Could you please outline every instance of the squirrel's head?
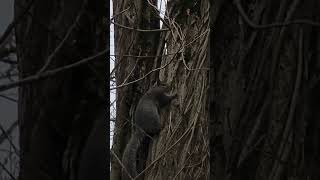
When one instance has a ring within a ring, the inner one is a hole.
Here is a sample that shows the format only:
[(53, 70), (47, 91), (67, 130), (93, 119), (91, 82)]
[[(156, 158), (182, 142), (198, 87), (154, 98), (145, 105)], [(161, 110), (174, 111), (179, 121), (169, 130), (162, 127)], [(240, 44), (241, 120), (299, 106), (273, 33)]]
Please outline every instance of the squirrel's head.
[(147, 92), (147, 96), (148, 96), (156, 100), (160, 106), (161, 107), (167, 104), (173, 99), (176, 97), (176, 93), (175, 95), (170, 95), (168, 94), (170, 89), (168, 88), (170, 87), (162, 85), (160, 86), (156, 86), (152, 88)]

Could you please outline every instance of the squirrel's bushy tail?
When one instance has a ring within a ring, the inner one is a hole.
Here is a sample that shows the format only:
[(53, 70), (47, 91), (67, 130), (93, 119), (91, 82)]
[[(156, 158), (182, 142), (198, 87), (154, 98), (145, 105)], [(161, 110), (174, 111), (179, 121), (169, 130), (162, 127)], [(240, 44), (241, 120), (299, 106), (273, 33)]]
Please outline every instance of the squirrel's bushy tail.
[(142, 131), (138, 130), (136, 130), (132, 135), (125, 149), (123, 154), (122, 161), (123, 164), (126, 169), (126, 172), (122, 167), (122, 180), (131, 180), (127, 173), (129, 173), (132, 178), (134, 178), (138, 175), (137, 172), (136, 165), (137, 151), (145, 136), (145, 135)]

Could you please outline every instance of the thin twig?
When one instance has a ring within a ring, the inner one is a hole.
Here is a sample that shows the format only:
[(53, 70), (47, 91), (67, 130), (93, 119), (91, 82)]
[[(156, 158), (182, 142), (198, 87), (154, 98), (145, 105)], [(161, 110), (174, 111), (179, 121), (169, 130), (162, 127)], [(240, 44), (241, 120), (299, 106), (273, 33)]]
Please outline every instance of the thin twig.
[(143, 173), (144, 175), (144, 172), (151, 168), (153, 165), (154, 164), (159, 160), (173, 148), (176, 144), (182, 140), (185, 135), (187, 135), (192, 128), (189, 128), (188, 130), (183, 133), (185, 134), (182, 134), (180, 138), (168, 148), (160, 155), (153, 161), (140, 173), (132, 180), (135, 180), (141, 176)]
[[(280, 147), (278, 151), (278, 155), (282, 161), (286, 161), (288, 157), (288, 155), (286, 152), (287, 148), (289, 148), (286, 142), (289, 136), (292, 131), (292, 126), (296, 109), (299, 94), (299, 90), (301, 86), (301, 82), (303, 70), (303, 31), (300, 27), (299, 36), (299, 42), (298, 40), (299, 45), (298, 56), (297, 60), (298, 59), (296, 67), (297, 67), (297, 71), (295, 81), (293, 92), (291, 99), (291, 103), (290, 103), (288, 115), (285, 127), (283, 131), (283, 134), (281, 138), (281, 142)], [(279, 164), (277, 169), (281, 169), (283, 168), (282, 164)], [(278, 173), (274, 175), (276, 178), (279, 173)]]
[(133, 178), (126, 168), (118, 157), (113, 151), (113, 150), (110, 149), (111, 154), (114, 156), (123, 169), (127, 174), (131, 180), (133, 180)]
[(115, 87), (111, 87), (110, 90), (111, 90), (123, 87), (134, 83), (142, 80), (148, 76), (152, 73), (159, 70), (163, 69), (171, 63), (176, 55), (179, 51), (171, 58), (171, 59), (168, 63), (158, 68), (154, 69), (153, 69), (146, 74), (144, 76), (133, 81), (127, 82), (129, 83), (123, 83), (120, 85)]
[(13, 175), (6, 167), (1, 161), (0, 164), (0, 165), (5, 172), (9, 175), (12, 180), (16, 180), (16, 179)]
[(116, 56), (122, 57), (126, 57), (141, 58), (153, 58), (160, 57), (164, 57), (172, 55), (174, 55), (172, 52), (171, 54), (157, 55), (149, 55), (145, 56), (141, 55), (136, 55), (124, 54), (126, 55), (114, 54), (113, 54), (109, 56), (113, 56), (118, 57)]
[(12, 98), (2, 94), (0, 94), (0, 97), (6, 99), (10, 101), (17, 102), (17, 99)]
[(48, 67), (51, 63), (53, 59), (59, 51), (62, 48), (66, 41), (77, 25), (81, 16), (82, 15), (84, 11), (84, 7), (82, 7), (82, 8), (78, 14), (74, 22), (68, 30), (65, 36), (54, 50), (48, 57), (43, 66), (38, 72), (38, 74), (40, 74), (44, 72)]
[(158, 29), (141, 29), (129, 27), (121, 24), (119, 24), (115, 22), (111, 21), (111, 23), (117, 26), (125, 29), (132, 30), (139, 32), (159, 32), (166, 31), (170, 30), (168, 28)]
[(113, 15), (110, 20), (111, 21), (112, 21), (118, 16), (130, 9), (131, 8), (129, 5), (129, 7), (123, 10), (118, 13)]
[(12, 88), (30, 83), (38, 80), (43, 79), (54, 76), (59, 73), (66, 71), (79, 66), (84, 65), (94, 60), (99, 57), (108, 53), (109, 53), (109, 48), (106, 49), (94, 55), (80, 60), (74, 63), (61, 67), (51, 70), (46, 71), (40, 74), (38, 74), (32, 75), (23, 79), (13, 82), (1, 85), (0, 86), (0, 91), (3, 91)]
[(234, 4), (236, 5), (238, 11), (244, 20), (251, 28), (256, 29), (260, 29), (277, 28), (275, 27), (279, 28), (280, 27), (292, 25), (299, 24), (312, 25), (310, 26), (320, 27), (320, 23), (316, 22), (306, 19), (301, 19), (289, 21), (284, 22), (280, 22), (269, 24), (262, 25), (256, 24), (251, 20), (250, 20), (248, 16), (245, 12), (241, 4), (240, 0), (234, 0)]
[(1, 48), (0, 46), (0, 59), (3, 58), (7, 57), (8, 56), (12, 53), (15, 53), (16, 52), (16, 48), (14, 47), (7, 48), (5, 47)]
[[(207, 68), (189, 68), (187, 64), (186, 63), (184, 58), (182, 58), (183, 63), (187, 70), (192, 71), (203, 70), (207, 70), (207, 71), (211, 69)], [(185, 46), (188, 46), (195, 41), (204, 35), (209, 33), (209, 29), (207, 30), (201, 34), (196, 38), (192, 41)]]
[[(151, 0), (147, 0), (148, 4), (152, 7), (155, 12), (155, 13), (163, 24), (170, 29), (170, 27), (168, 23), (160, 16), (161, 11), (154, 5), (149, 1)], [(168, 19), (170, 18), (168, 17), (164, 14), (163, 13), (164, 17), (166, 17)]]
[(7, 140), (7, 136), (6, 135), (7, 133), (7, 135), (12, 133), (12, 131), (16, 128), (14, 127), (18, 126), (19, 122), (18, 124), (18, 120), (14, 121), (12, 125), (6, 130), (6, 133), (4, 133), (1, 134), (0, 139), (0, 143), (1, 145), (6, 138)]
[(8, 134), (7, 133), (2, 125), (0, 125), (0, 129), (2, 133), (2, 135), (4, 135), (8, 141), (9, 143), (13, 148), (15, 152), (19, 157), (20, 155), (20, 153), (18, 149), (12, 141)]
[(17, 63), (17, 61), (8, 59), (0, 59), (0, 62), (6, 63), (12, 65), (16, 65)]
[[(182, 46), (181, 46), (178, 51), (174, 53), (172, 58), (171, 59), (168, 63), (158, 68), (156, 68), (150, 71), (142, 77), (137, 79), (133, 81), (127, 82), (129, 83), (123, 83), (118, 86), (112, 87), (109, 89), (112, 90), (126, 86), (137, 82), (142, 80), (148, 76), (152, 73), (159, 70), (163, 69), (169, 65), (173, 60), (178, 53), (181, 53)], [(203, 33), (197, 37), (187, 44), (184, 46), (188, 46), (192, 44), (193, 43), (203, 35), (205, 34)], [(204, 70), (209, 70), (209, 68), (201, 68)], [(0, 87), (0, 92), (1, 90), (1, 85)]]
[(22, 13), (17, 16), (13, 21), (13, 22), (9, 24), (7, 28), (3, 34), (0, 38), (0, 48), (1, 46), (1, 45), (7, 38), (10, 34), (14, 28), (22, 19), (27, 13), (31, 7), (34, 1), (35, 0), (31, 0), (27, 5), (27, 6)]

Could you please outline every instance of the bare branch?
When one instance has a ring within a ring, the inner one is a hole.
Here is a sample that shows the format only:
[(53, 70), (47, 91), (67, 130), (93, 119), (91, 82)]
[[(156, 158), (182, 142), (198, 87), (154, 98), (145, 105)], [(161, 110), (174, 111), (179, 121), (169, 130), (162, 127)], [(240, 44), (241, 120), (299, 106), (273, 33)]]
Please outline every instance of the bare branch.
[(113, 56), (118, 57), (116, 56), (123, 57), (127, 57), (142, 58), (152, 58), (161, 57), (165, 57), (171, 55), (175, 55), (171, 53), (172, 54), (158, 55), (146, 55), (148, 56), (141, 55), (137, 55), (123, 54), (125, 55), (115, 54), (109, 56)]
[(158, 68), (156, 68), (150, 71), (142, 77), (137, 79), (133, 81), (131, 81), (127, 83), (123, 83), (120, 85), (115, 87), (111, 87), (110, 90), (111, 90), (123, 87), (137, 82), (142, 80), (148, 76), (152, 73), (159, 70), (163, 69), (171, 63), (178, 52), (171, 58), (171, 59), (168, 63)]
[(131, 6), (129, 6), (129, 7), (123, 10), (118, 13), (113, 15), (110, 20), (111, 21), (115, 20), (113, 19), (125, 12), (131, 8)]
[(6, 79), (18, 76), (18, 73), (9, 73), (11, 74), (5, 73), (0, 73), (0, 81), (2, 79)]
[(1, 97), (8, 100), (15, 102), (17, 102), (17, 99), (12, 98), (2, 94), (0, 94), (0, 98)]
[(235, 4), (239, 12), (239, 13), (247, 24), (252, 28), (257, 29), (263, 29), (279, 27), (287, 26), (292, 25), (299, 24), (312, 25), (310, 26), (320, 27), (320, 23), (305, 19), (302, 19), (290, 21), (285, 22), (268, 24), (264, 25), (260, 25), (256, 24), (251, 20), (250, 20), (248, 16), (245, 12), (240, 2), (240, 0), (234, 0), (234, 4)]
[(0, 129), (2, 133), (2, 135), (4, 135), (6, 139), (7, 139), (9, 143), (13, 148), (15, 152), (19, 157), (20, 153), (18, 149), (12, 141), (8, 134), (7, 133), (7, 132), (0, 123)]
[[(109, 89), (111, 90), (123, 87), (137, 82), (142, 80), (148, 76), (152, 73), (156, 71), (158, 71), (165, 68), (166, 67), (170, 64), (178, 53), (181, 53), (182, 46), (180, 44), (180, 46), (177, 51), (177, 52), (174, 53), (172, 58), (171, 59), (168, 63), (158, 68), (153, 69), (146, 74), (142, 77), (132, 81), (128, 82), (129, 83), (124, 82), (118, 86), (112, 87)], [(201, 34), (197, 37), (192, 40), (192, 41), (185, 45), (186, 46), (184, 47), (189, 46), (202, 36), (208, 32), (210, 31), (205, 31), (205, 32)], [(209, 68), (199, 68), (197, 69), (188, 69), (191, 70), (209, 70)], [(158, 55), (155, 57), (159, 57)], [(1, 87), (0, 85), (0, 89), (1, 91)]]
[(17, 63), (18, 62), (13, 60), (7, 59), (0, 59), (0, 62), (6, 63), (12, 65), (16, 65)]
[(0, 164), (0, 165), (5, 172), (9, 175), (12, 180), (16, 180), (16, 179), (13, 175), (6, 167), (1, 161)]
[(3, 47), (4, 48), (0, 48), (0, 59), (3, 58), (7, 57), (8, 56), (12, 53), (16, 52), (16, 48), (12, 47), (11, 48), (7, 48)]
[(84, 7), (82, 7), (82, 8), (78, 14), (74, 22), (68, 30), (65, 36), (54, 50), (48, 57), (43, 66), (38, 72), (38, 74), (40, 74), (44, 72), (48, 67), (51, 63), (53, 59), (65, 43), (67, 39), (68, 39), (70, 35), (73, 31), (74, 29), (77, 25), (79, 21), (81, 16), (84, 12)]
[(168, 31), (170, 30), (166, 28), (160, 29), (142, 29), (134, 28), (119, 24), (115, 22), (111, 21), (111, 23), (119, 27), (130, 30), (134, 30), (138, 32), (157, 32)]
[(2, 36), (0, 38), (0, 47), (1, 45), (7, 38), (10, 34), (14, 28), (21, 20), (26, 14), (28, 12), (32, 5), (34, 1), (35, 0), (31, 0), (27, 5), (27, 6), (21, 14), (14, 19), (12, 23), (9, 24), (9, 25)]
[(189, 129), (185, 131), (180, 137), (177, 141), (176, 141), (161, 154), (153, 161), (141, 172), (132, 180), (134, 180), (138, 179), (142, 174), (149, 169), (159, 160), (166, 154), (177, 144), (179, 143), (177, 142), (180, 142), (183, 138), (184, 137), (190, 132), (191, 128), (187, 128)]
[(117, 155), (110, 149), (111, 154), (115, 157), (118, 162), (124, 170), (131, 180), (133, 179), (133, 178), (123, 164)]
[(80, 60), (76, 62), (69, 65), (68, 65), (51, 70), (46, 71), (40, 74), (36, 73), (35, 75), (32, 75), (23, 79), (13, 82), (1, 85), (0, 86), (0, 91), (2, 91), (26, 84), (39, 80), (54, 76), (59, 73), (72, 69), (79, 66), (84, 65), (94, 60), (99, 57), (108, 53), (109, 52), (109, 48), (106, 49), (102, 51), (101, 51), (94, 55)]
[(4, 131), (7, 133), (2, 133), (0, 137), (0, 144), (2, 144), (5, 139), (7, 139), (6, 135), (10, 135), (14, 129), (18, 126), (18, 120), (14, 121), (14, 123), (7, 129), (9, 130)]

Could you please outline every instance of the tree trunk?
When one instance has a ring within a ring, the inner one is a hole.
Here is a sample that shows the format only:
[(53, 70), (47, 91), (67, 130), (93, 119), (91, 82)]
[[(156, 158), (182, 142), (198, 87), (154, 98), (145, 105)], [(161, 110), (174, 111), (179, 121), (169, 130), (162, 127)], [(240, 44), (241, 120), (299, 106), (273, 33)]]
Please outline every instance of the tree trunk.
[[(116, 79), (117, 85), (122, 85), (139, 78), (139, 77), (144, 75), (154, 67), (155, 63), (152, 58), (140, 57), (136, 57), (133, 55), (140, 56), (154, 56), (156, 53), (157, 43), (157, 39), (159, 39), (159, 33), (149, 32), (138, 32), (130, 29), (115, 25), (115, 46), (116, 62), (115, 66), (116, 70)], [(113, 142), (112, 150), (119, 159), (121, 159), (123, 151), (130, 135), (131, 119), (132, 113), (138, 101), (138, 96), (141, 96), (141, 90), (139, 93), (135, 92), (139, 89), (143, 89), (146, 90), (151, 83), (149, 76), (138, 83), (134, 84), (129, 84), (117, 89), (116, 115), (115, 132)], [(146, 1), (133, 0), (133, 1), (123, 0), (113, 1), (114, 13), (114, 20), (117, 24), (142, 29), (159, 29), (159, 20), (155, 19), (155, 15)], [(115, 180), (120, 179), (121, 167), (115, 156), (111, 156), (111, 163), (112, 167), (111, 174), (111, 179)], [(128, 17), (135, 17), (132, 19), (128, 19)]]
[[(137, 169), (139, 178), (152, 180), (163, 179), (206, 179), (209, 175), (209, 152), (208, 123), (207, 125), (208, 111), (207, 99), (208, 93), (209, 61), (207, 56), (209, 35), (209, 1), (200, 1), (180, 3), (173, 1), (168, 4), (165, 22), (169, 27), (165, 25), (159, 33), (142, 31), (148, 29), (155, 29), (159, 27), (152, 12), (156, 12), (149, 4), (138, 1), (114, 1), (115, 27), (115, 42), (117, 90), (117, 116), (115, 126), (114, 144), (112, 149), (120, 160), (124, 149), (130, 135), (134, 110), (142, 94), (154, 83), (169, 85), (172, 93), (177, 93), (179, 97), (161, 112), (162, 131), (158, 136), (149, 142), (144, 144), (139, 148)], [(120, 179), (121, 167), (117, 159), (113, 156), (112, 163), (111, 179), (115, 180)], [(142, 12), (135, 15), (134, 12)]]
[[(104, 58), (100, 56), (90, 63), (65, 70), (52, 76), (39, 81), (36, 80), (19, 88), (19, 114), (21, 155), (19, 180), (76, 179), (76, 174), (79, 162), (79, 156), (95, 120), (99, 118), (101, 109), (105, 107), (105, 63)], [(106, 16), (106, 2), (90, 1), (58, 1), (35, 1), (15, 0), (15, 17), (19, 16), (28, 4), (33, 2), (32, 6), (21, 21), (16, 27), (17, 50), (19, 65), (19, 78), (23, 79), (35, 74), (42, 70), (46, 71), (62, 67), (77, 62), (81, 59), (92, 55), (106, 48), (106, 34), (101, 17)], [(55, 54), (54, 51), (70, 30), (70, 35)], [(51, 63), (44, 69), (42, 68), (52, 55)], [(100, 137), (102, 141), (106, 137)]]
[[(237, 1), (225, 0), (213, 8), (215, 16), (212, 23), (211, 46), (211, 66), (213, 70), (210, 75), (212, 90), (210, 122), (212, 128), (211, 147), (212, 179), (270, 179), (274, 180), (283, 179), (320, 179), (319, 158), (319, 134), (320, 126), (318, 109), (319, 101), (317, 93), (319, 85), (317, 74), (319, 70), (319, 34), (318, 30), (319, 24), (301, 22), (296, 19), (306, 19), (310, 21), (319, 22), (320, 17), (319, 10), (319, 1)], [(281, 22), (290, 22), (282, 25)]]

